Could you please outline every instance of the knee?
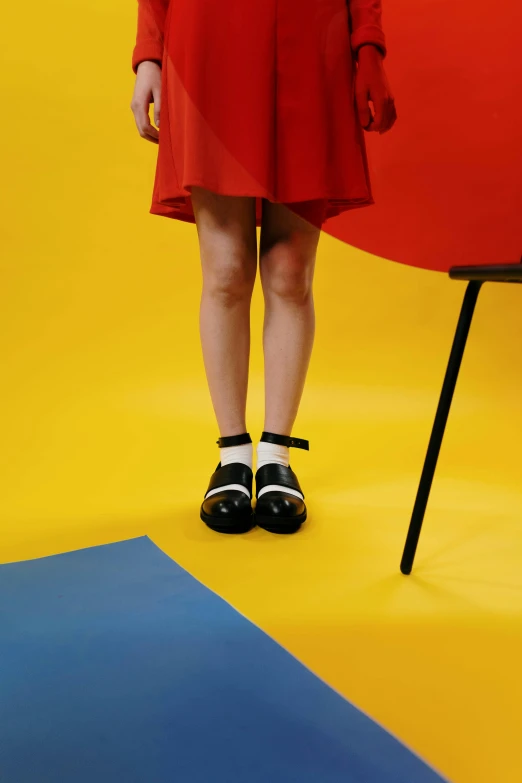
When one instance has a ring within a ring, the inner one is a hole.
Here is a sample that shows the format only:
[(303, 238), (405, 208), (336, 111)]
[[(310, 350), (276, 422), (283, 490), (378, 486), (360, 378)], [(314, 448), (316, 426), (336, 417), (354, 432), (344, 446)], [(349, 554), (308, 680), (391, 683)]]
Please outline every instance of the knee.
[(311, 295), (312, 291), (314, 256), (302, 251), (290, 241), (276, 243), (262, 256), (260, 266), (262, 284), (265, 297), (272, 297), (299, 304), (305, 304)]
[(231, 307), (238, 303), (243, 302), (251, 297), (256, 275), (256, 267), (255, 260), (240, 255), (229, 254), (220, 258), (214, 258), (212, 264), (205, 266), (203, 274), (203, 287), (206, 294), (219, 301), (224, 307)]

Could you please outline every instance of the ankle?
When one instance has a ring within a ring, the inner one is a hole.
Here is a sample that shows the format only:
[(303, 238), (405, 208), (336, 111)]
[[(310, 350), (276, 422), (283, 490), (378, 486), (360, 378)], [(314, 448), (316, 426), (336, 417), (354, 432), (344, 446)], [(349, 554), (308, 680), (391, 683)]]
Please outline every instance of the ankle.
[(249, 434), (245, 429), (240, 434), (225, 436), (220, 436), (217, 442), (220, 447), (220, 458), (221, 466), (239, 462), (245, 464), (252, 469), (253, 461), (253, 445)]

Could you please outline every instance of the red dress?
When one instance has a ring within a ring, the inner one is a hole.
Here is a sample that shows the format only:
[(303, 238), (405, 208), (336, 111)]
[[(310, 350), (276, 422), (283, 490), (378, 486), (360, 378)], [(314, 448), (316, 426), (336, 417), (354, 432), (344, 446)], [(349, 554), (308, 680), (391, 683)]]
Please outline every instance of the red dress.
[(189, 189), (196, 184), (221, 194), (257, 197), (257, 226), (260, 222), (261, 197), (295, 206), (298, 201), (323, 200), (328, 218), (350, 208), (373, 204), (363, 132), (356, 115), (354, 97), (355, 58), (358, 47), (368, 42), (387, 52), (381, 23), (381, 0), (225, 0), (138, 0), (137, 38), (131, 59), (134, 73), (142, 60), (157, 60), (162, 66), (159, 147), (150, 213), (194, 222)]

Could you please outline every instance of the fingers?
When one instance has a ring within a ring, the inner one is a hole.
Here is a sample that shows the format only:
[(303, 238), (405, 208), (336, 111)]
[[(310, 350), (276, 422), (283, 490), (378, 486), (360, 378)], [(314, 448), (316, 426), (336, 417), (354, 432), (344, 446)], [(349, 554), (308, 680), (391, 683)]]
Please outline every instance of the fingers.
[(374, 122), (374, 130), (380, 133), (382, 133), (385, 125), (387, 121), (387, 100), (385, 96), (377, 96), (373, 101), (375, 109)]
[(397, 119), (397, 113), (394, 99), (392, 98), (391, 97), (390, 117), (390, 121), (389, 125), (387, 129), (388, 130), (393, 126)]
[(139, 99), (131, 103), (131, 109), (133, 112), (137, 128), (140, 135), (143, 138), (154, 143), (159, 143), (159, 130), (151, 124), (148, 111), (149, 104), (148, 100)]
[(157, 136), (155, 137), (147, 133), (143, 134), (141, 134), (145, 139), (154, 143), (159, 144), (159, 136)]
[(159, 85), (152, 88), (154, 108), (154, 123), (158, 128), (160, 124), (160, 118), (161, 96), (161, 88)]
[(153, 126), (150, 122), (147, 115), (147, 119), (140, 123), (137, 123), (138, 130), (141, 136), (147, 140), (157, 143), (159, 143), (159, 133), (158, 129)]
[[(368, 86), (368, 82), (361, 80), (360, 84), (356, 90), (356, 104), (359, 121), (364, 130), (369, 132), (374, 131), (381, 133), (385, 132), (391, 128), (397, 118), (394, 100), (387, 90), (372, 85)], [(373, 106), (373, 116), (370, 106), (370, 101)]]
[(369, 130), (372, 121), (372, 117), (368, 101), (368, 91), (365, 89), (358, 89), (356, 93), (356, 102), (358, 117), (361, 125), (365, 130)]
[(392, 96), (387, 94), (383, 94), (372, 98), (375, 111), (372, 126), (367, 130), (374, 130), (381, 134), (387, 132), (393, 125), (397, 117), (394, 100)]

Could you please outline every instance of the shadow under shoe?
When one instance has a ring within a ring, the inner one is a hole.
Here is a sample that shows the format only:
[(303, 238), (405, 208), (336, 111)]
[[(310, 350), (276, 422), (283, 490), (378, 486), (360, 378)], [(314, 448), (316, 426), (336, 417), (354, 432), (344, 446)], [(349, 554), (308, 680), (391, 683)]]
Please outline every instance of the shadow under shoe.
[[(256, 484), (256, 492), (255, 521), (258, 526), (270, 532), (280, 534), (289, 534), (297, 532), (307, 517), (307, 511), (302, 490), (296, 475), (290, 466), (286, 467), (277, 463), (267, 463), (257, 470), (255, 478)], [(269, 485), (278, 485), (301, 492), (302, 498), (283, 490), (268, 490), (259, 496), (260, 490)]]
[[(251, 504), (253, 477), (252, 469), (246, 464), (237, 462), (228, 464), (223, 467), (220, 461), (211, 477), (200, 510), (200, 517), (210, 529), (222, 533), (241, 533), (249, 531), (255, 525), (255, 521)], [(248, 495), (240, 489), (231, 488), (219, 490), (218, 488), (233, 484), (244, 486), (248, 491)], [(206, 497), (212, 489), (217, 491)]]

